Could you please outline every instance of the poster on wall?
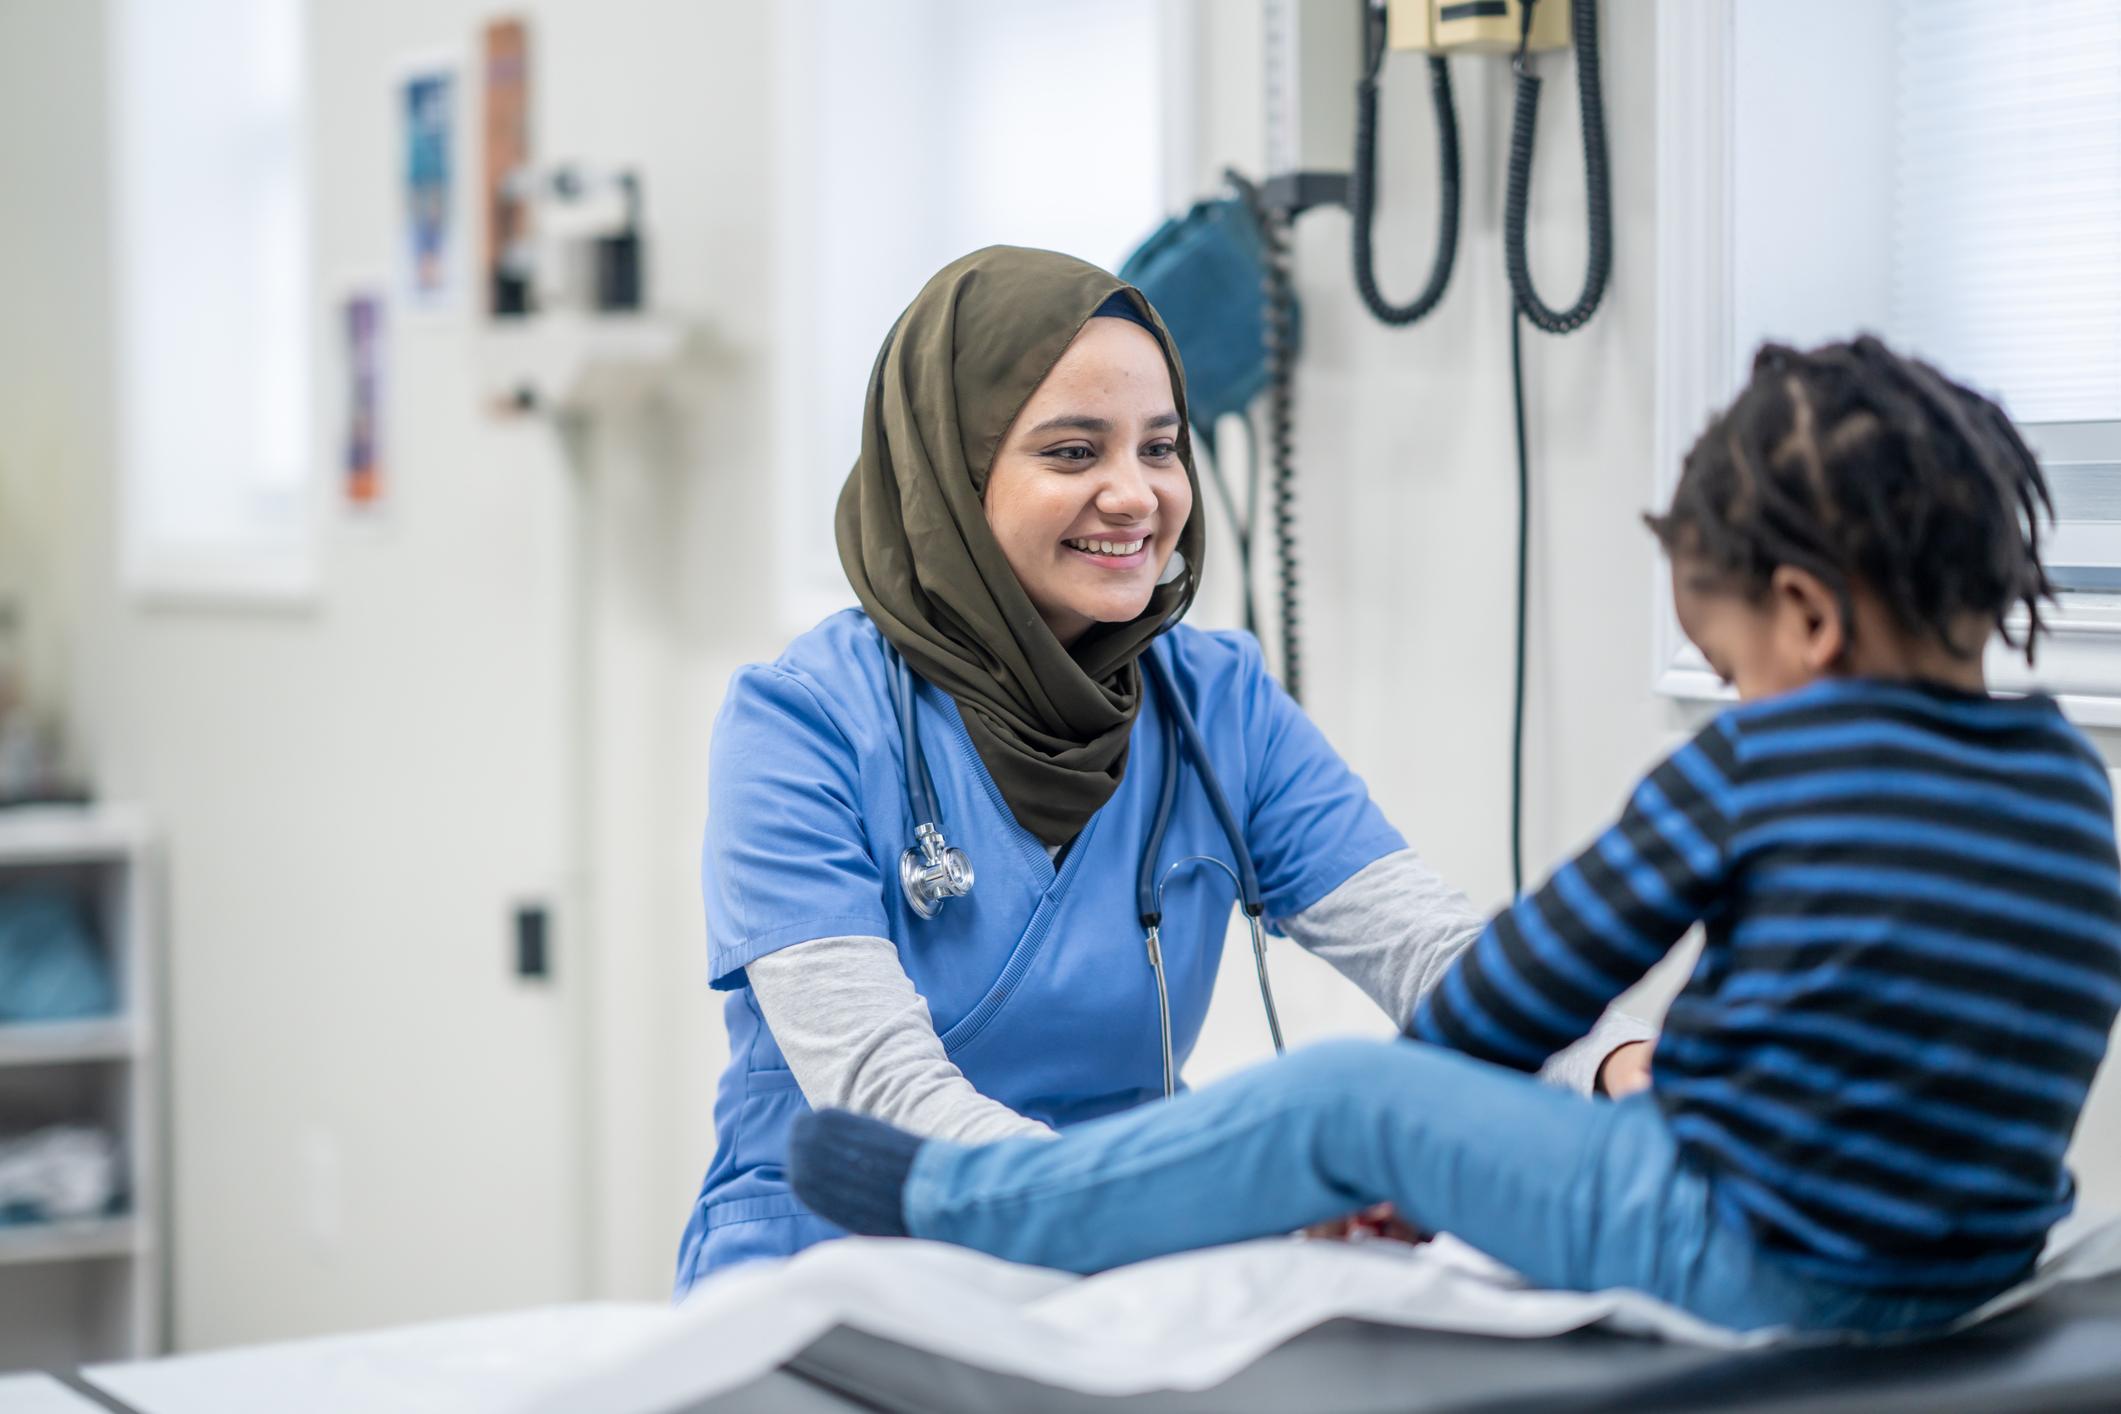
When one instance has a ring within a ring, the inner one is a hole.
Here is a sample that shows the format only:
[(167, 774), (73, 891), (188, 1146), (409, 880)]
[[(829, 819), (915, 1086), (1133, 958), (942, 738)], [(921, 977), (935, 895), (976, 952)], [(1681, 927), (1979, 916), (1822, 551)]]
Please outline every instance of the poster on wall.
[(491, 21), (482, 33), (484, 133), (481, 206), (485, 217), (482, 272), (488, 313), (500, 319), (531, 313), (532, 236), (530, 199), (526, 187), (531, 178), (529, 41), (527, 23), (519, 17)]
[(397, 88), (402, 147), (399, 156), (403, 228), (399, 237), (404, 299), (408, 309), (439, 311), (453, 304), (459, 279), (460, 243), (455, 196), (457, 73), (453, 64), (407, 64)]
[(383, 505), (387, 483), (383, 455), (383, 385), (385, 302), (379, 291), (361, 290), (348, 294), (341, 307), (345, 377), (345, 414), (341, 462), (341, 491), (345, 505), (358, 512), (373, 512)]

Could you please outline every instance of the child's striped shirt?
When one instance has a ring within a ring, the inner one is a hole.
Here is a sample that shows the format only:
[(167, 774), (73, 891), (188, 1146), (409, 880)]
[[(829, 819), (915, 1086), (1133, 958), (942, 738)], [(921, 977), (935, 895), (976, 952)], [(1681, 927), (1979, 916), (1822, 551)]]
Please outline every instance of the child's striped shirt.
[(1528, 1070), (1577, 1037), (1698, 920), (1705, 949), (1657, 1044), (1655, 1094), (1685, 1155), (1711, 1175), (1719, 1205), (1799, 1266), (1826, 1279), (1887, 1290), (2000, 1289), (2024, 1274), (2074, 1195), (2062, 1158), (2121, 1003), (2121, 892), (2110, 785), (2098, 755), (2047, 698), (2002, 699), (1926, 686), (1837, 679), (1730, 709), (1642, 781), (1619, 822), (1538, 890), (1498, 916), (1415, 1014), (1413, 1036)]

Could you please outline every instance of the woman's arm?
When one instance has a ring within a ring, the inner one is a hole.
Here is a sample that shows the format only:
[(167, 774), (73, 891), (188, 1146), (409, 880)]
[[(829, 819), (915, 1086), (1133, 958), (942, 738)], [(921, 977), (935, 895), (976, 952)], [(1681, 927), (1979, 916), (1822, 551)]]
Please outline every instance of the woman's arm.
[[(1463, 895), (1443, 884), (1383, 818), (1361, 782), (1302, 710), (1266, 672), (1255, 641), (1235, 635), (1225, 639), (1243, 658), (1245, 735), (1252, 752), (1245, 826), (1271, 915), (1281, 930), (1328, 961), (1365, 991), (1403, 1030), (1454, 961), (1479, 937), (1484, 921)], [(1555, 1053), (1541, 1072), (1551, 1082), (1589, 1094), (1595, 1089), (1603, 1062), (1620, 1046), (1650, 1037), (1652, 1030), (1635, 1018), (1609, 1011), (1585, 1037)]]
[(878, 1118), (926, 1137), (973, 1143), (1027, 1135), (1051, 1136), (1053, 1130), (978, 1092), (948, 1057), (924, 999), (917, 993), (891, 942), (881, 937), (832, 937), (803, 942), (752, 961), (745, 970), (756, 1002), (807, 1101), (815, 1108), (842, 1108)]
[[(1402, 1030), (1409, 1024), (1420, 1001), (1438, 984), (1453, 962), (1480, 937), (1485, 921), (1461, 893), (1445, 884), (1412, 849), (1401, 849), (1374, 861), (1311, 907), (1280, 922), (1289, 937), (1327, 961), (1369, 995)], [(1586, 1094), (1594, 1093), (1601, 1065), (1620, 1046), (1652, 1038), (1653, 1028), (1625, 1013), (1609, 1009), (1585, 1037), (1551, 1056), (1540, 1072), (1549, 1082)]]

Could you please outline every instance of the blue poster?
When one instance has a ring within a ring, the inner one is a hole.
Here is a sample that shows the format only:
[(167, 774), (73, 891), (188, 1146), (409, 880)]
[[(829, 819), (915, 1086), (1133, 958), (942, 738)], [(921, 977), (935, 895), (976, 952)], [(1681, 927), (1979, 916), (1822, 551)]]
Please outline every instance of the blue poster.
[(445, 70), (411, 74), (400, 84), (403, 122), (404, 248), (406, 298), (413, 307), (433, 309), (449, 302), (454, 292), (457, 264), (454, 189), (455, 74)]

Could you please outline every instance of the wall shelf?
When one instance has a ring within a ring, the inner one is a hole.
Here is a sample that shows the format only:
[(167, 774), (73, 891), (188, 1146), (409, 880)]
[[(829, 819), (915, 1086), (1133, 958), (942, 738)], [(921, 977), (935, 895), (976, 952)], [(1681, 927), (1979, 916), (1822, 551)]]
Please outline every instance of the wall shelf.
[(131, 1023), (119, 1017), (92, 1020), (0, 1025), (0, 1068), (105, 1061), (129, 1058), (134, 1053), (136, 1041)]
[(122, 861), (142, 849), (148, 835), (144, 817), (127, 807), (34, 806), (0, 809), (0, 867)]
[(80, 1261), (135, 1256), (147, 1247), (145, 1227), (132, 1216), (116, 1216), (38, 1224), (23, 1224), (0, 1227), (0, 1267), (42, 1263)]
[(556, 312), (497, 322), (484, 334), (482, 351), (486, 384), (492, 404), (505, 410), (577, 416), (623, 404), (651, 392), (683, 360), (691, 340), (691, 326), (671, 317), (648, 313), (587, 314)]

